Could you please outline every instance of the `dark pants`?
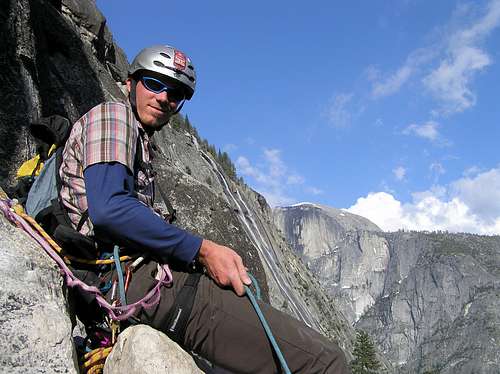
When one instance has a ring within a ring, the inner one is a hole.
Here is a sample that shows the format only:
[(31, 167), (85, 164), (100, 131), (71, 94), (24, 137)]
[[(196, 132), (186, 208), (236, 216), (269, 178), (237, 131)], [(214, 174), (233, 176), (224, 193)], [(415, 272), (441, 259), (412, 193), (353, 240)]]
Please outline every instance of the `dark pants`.
[[(193, 351), (222, 368), (235, 373), (280, 373), (281, 368), (255, 311), (247, 297), (239, 297), (231, 290), (220, 289), (209, 277), (203, 275), (200, 280), (194, 304), (189, 319), (184, 340), (181, 345), (188, 351)], [(261, 302), (260, 306), (291, 371), (295, 373), (331, 373), (340, 374), (349, 373), (344, 354), (338, 346), (297, 320)], [(143, 310), (137, 316), (142, 322), (168, 334), (164, 323), (165, 317), (168, 313), (188, 274), (173, 271), (174, 282), (171, 288), (162, 287), (160, 304), (149, 310)], [(127, 302), (133, 302), (143, 297), (155, 281), (156, 263), (150, 262), (143, 265), (134, 272), (127, 296)]]

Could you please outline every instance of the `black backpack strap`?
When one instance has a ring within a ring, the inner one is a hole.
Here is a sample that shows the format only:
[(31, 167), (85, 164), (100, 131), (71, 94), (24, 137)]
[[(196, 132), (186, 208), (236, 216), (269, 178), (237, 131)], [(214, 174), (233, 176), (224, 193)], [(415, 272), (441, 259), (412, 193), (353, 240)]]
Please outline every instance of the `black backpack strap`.
[[(174, 223), (177, 218), (177, 211), (173, 207), (170, 201), (167, 196), (161, 188), (160, 186), (155, 183), (155, 188), (158, 188), (161, 197), (168, 211), (168, 216), (164, 218), (171, 224)], [(136, 151), (134, 163), (135, 172), (139, 167), (145, 171), (148, 167), (151, 168), (153, 167), (144, 164), (146, 163), (143, 160), (143, 154), (142, 147), (140, 139), (141, 135), (139, 135), (137, 141)], [(154, 155), (153, 147), (150, 146), (149, 149), (150, 155)]]
[(84, 224), (87, 220), (89, 217), (88, 209), (84, 211), (80, 219), (76, 228), (76, 231), (80, 232), (80, 231)]
[(168, 336), (177, 343), (182, 344), (186, 330), (187, 324), (194, 302), (197, 290), (198, 284), (202, 274), (200, 273), (190, 273), (187, 278), (182, 288), (176, 297), (173, 305), (164, 320), (162, 326), (165, 326), (165, 331)]

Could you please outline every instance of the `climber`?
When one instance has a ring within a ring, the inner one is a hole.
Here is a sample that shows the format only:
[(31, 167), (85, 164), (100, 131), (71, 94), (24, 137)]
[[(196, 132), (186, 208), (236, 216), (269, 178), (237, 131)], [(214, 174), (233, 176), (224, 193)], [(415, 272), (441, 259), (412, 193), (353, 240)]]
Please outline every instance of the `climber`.
[[(195, 93), (196, 75), (192, 61), (182, 52), (170, 46), (152, 46), (141, 51), (132, 62), (126, 84), (129, 95), (127, 103), (105, 102), (91, 109), (75, 123), (64, 149), (59, 173), (61, 180), (60, 201), (74, 229), (89, 237), (95, 237), (104, 248), (110, 241), (125, 249), (127, 253), (141, 254), (146, 259), (134, 268), (126, 295), (127, 301), (132, 303), (143, 296), (154, 284), (158, 263), (169, 263), (173, 276), (173, 287), (162, 287), (160, 304), (152, 309), (143, 309), (135, 315), (134, 319), (164, 332), (187, 350), (201, 355), (222, 368), (238, 373), (273, 373), (279, 371), (279, 366), (259, 321), (248, 299), (244, 297), (244, 286), (251, 282), (241, 258), (233, 249), (199, 237), (168, 223), (153, 210), (154, 176), (151, 162), (152, 158), (151, 137), (166, 124)], [(261, 308), (292, 371), (304, 373), (348, 373), (345, 358), (339, 347), (305, 325), (261, 302)], [(93, 271), (83, 267), (80, 272), (89, 280), (98, 278)], [(115, 275), (111, 272), (101, 275), (100, 282), (113, 279)], [(170, 310), (177, 305), (175, 316)]]

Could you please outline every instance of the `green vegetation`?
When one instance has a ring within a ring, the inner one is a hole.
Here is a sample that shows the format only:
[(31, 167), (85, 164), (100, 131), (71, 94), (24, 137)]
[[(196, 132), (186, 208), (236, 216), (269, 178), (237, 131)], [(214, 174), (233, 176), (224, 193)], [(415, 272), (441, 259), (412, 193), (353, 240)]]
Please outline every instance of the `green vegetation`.
[(212, 155), (212, 156), (221, 167), (226, 175), (234, 181), (243, 184), (243, 180), (241, 177), (237, 178), (236, 169), (227, 152), (216, 149), (214, 145), (209, 144), (207, 140), (200, 137), (196, 129), (189, 120), (187, 115), (184, 117), (178, 113), (171, 118), (170, 123), (174, 130), (180, 132), (186, 132), (194, 136), (197, 140), (202, 150)]
[(356, 340), (353, 353), (354, 359), (351, 363), (352, 374), (377, 374), (382, 373), (382, 366), (378, 360), (376, 356), (376, 352), (375, 347), (371, 339), (367, 333), (360, 330), (356, 332)]

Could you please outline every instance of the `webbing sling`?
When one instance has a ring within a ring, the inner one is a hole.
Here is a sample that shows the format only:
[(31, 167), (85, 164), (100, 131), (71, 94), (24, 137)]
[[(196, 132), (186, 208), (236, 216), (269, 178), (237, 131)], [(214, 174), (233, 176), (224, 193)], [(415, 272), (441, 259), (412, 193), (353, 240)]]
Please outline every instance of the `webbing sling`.
[(183, 344), (184, 337), (186, 330), (187, 324), (194, 302), (199, 281), (202, 274), (197, 272), (198, 273), (190, 273), (179, 293), (176, 297), (174, 303), (164, 320), (163, 326), (167, 326), (165, 332), (171, 339), (180, 344)]
[[(148, 163), (144, 162), (143, 157), (143, 152), (140, 140), (141, 135), (137, 138), (136, 154), (134, 162), (134, 170), (141, 168), (146, 171), (151, 172), (155, 174), (152, 170), (152, 166), (151, 161)], [(155, 183), (154, 186), (154, 191), (157, 188), (164, 203), (167, 209), (169, 215), (164, 218), (171, 224), (175, 222), (177, 218), (177, 211), (173, 207), (168, 197), (161, 188), (160, 185)], [(154, 150), (150, 142), (148, 142), (148, 148), (150, 157), (154, 157)]]

